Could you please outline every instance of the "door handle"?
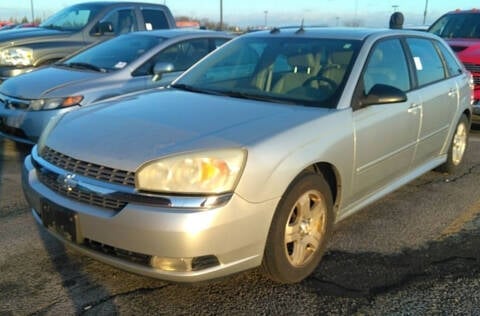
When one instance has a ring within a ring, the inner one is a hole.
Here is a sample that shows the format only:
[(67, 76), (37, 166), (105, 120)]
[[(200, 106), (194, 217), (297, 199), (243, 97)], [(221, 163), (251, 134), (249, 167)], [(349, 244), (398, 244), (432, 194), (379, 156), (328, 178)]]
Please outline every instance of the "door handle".
[(421, 106), (421, 103), (411, 103), (409, 107), (408, 108), (408, 113), (416, 112)]
[(448, 96), (453, 97), (457, 95), (457, 90), (453, 88), (451, 88), (448, 93)]

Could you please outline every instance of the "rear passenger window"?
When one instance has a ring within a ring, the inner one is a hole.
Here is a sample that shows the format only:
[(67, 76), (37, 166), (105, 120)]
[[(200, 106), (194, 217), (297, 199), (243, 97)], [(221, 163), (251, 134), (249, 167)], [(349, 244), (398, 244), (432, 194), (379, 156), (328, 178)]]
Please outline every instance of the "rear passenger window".
[(443, 79), (445, 78), (445, 70), (439, 55), (432, 42), (428, 39), (412, 38), (408, 38), (407, 43), (411, 51), (417, 76), (419, 86), (423, 86)]
[(146, 30), (165, 29), (169, 28), (168, 22), (164, 12), (162, 10), (154, 9), (144, 9), (143, 8), (142, 13), (144, 19), (145, 27)]
[(440, 51), (443, 57), (448, 73), (449, 76), (452, 77), (458, 75), (462, 73), (462, 67), (459, 63), (457, 59), (454, 57), (452, 52), (446, 48), (446, 46), (441, 43), (437, 42), (436, 41), (436, 45)]
[(375, 84), (382, 84), (395, 87), (405, 92), (410, 90), (410, 84), (409, 73), (404, 51), (400, 42), (398, 39), (380, 41), (373, 49), (370, 54), (369, 60), (363, 76), (364, 88), (364, 94), (367, 95)]

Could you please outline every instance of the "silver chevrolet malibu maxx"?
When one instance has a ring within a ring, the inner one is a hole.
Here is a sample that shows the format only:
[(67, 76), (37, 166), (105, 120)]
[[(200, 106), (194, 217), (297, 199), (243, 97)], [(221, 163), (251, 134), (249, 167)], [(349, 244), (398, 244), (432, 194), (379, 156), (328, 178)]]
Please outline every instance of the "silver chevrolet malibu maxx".
[(217, 50), (181, 76), (165, 91), (138, 93), (60, 116), (53, 119), (24, 163), (23, 184), (34, 218), (56, 237), (73, 248), (99, 260), (136, 273), (167, 280), (191, 282), (214, 278), (259, 266), (273, 280), (284, 283), (298, 282), (306, 277), (317, 267), (336, 223), (433, 168), (450, 172), (461, 165), (467, 144), (471, 117), (472, 78), (442, 39), (431, 34), (400, 30), (325, 28), (283, 28), (240, 36)]

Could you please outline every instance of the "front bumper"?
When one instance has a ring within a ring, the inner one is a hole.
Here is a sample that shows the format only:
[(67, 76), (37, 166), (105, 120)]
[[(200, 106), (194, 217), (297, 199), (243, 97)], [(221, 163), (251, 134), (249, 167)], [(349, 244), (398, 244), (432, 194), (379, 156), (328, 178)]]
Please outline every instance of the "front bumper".
[[(80, 202), (62, 195), (52, 190), (40, 181), (38, 175), (40, 171), (35, 168), (32, 158), (28, 156), (25, 160), (22, 176), (23, 189), (27, 200), (32, 208), (33, 215), (40, 224), (44, 224), (42, 220), (42, 207), (46, 201), (72, 211), (76, 214), (76, 238), (68, 238), (63, 234), (49, 230), (53, 235), (72, 248), (98, 260), (132, 272), (169, 281), (182, 282), (195, 282), (219, 277), (255, 267), (261, 264), (265, 244), (270, 224), (278, 199), (260, 203), (249, 203), (234, 193), (226, 204), (212, 209), (176, 208), (148, 203), (130, 202), (117, 212)], [(207, 258), (211, 264), (202, 266), (194, 271), (183, 271), (153, 267), (151, 258), (174, 258), (175, 259), (192, 258)], [(143, 262), (129, 258), (129, 254), (135, 258), (144, 258)]]
[(480, 100), (476, 100), (472, 107), (473, 111), (472, 119), (472, 123), (479, 124), (480, 124)]
[(0, 135), (15, 141), (32, 145), (35, 144), (51, 118), (62, 113), (79, 108), (76, 106), (60, 109), (36, 111), (32, 111), (14, 108), (12, 109), (0, 102)]

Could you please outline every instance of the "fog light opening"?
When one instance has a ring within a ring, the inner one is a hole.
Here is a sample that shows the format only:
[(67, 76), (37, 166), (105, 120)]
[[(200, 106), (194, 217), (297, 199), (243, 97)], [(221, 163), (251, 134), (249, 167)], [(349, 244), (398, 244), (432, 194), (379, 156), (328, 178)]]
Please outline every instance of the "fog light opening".
[(160, 270), (174, 272), (172, 271), (181, 272), (188, 272), (192, 271), (192, 258), (168, 258), (153, 256), (151, 260), (151, 265), (152, 267)]
[(174, 272), (188, 272), (201, 270), (215, 266), (220, 264), (217, 258), (213, 255), (204, 256), (191, 258), (172, 258), (153, 256), (151, 259), (150, 264), (153, 268), (165, 271)]

